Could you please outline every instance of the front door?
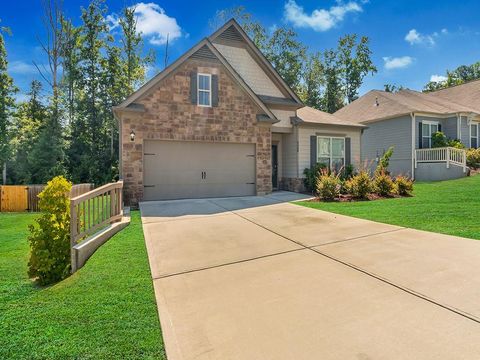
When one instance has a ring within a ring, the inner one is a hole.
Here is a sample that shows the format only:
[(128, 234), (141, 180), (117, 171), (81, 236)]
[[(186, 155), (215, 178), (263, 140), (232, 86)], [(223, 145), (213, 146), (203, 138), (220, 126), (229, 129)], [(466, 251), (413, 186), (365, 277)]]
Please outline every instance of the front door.
[(278, 186), (278, 145), (272, 145), (272, 188), (277, 190)]

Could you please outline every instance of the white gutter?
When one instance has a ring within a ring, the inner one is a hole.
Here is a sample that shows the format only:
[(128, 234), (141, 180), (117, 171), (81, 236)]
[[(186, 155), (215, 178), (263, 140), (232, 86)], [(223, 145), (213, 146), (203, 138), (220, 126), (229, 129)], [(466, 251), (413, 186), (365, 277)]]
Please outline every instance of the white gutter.
[(412, 143), (411, 149), (412, 153), (411, 162), (411, 173), (412, 179), (415, 179), (415, 149), (416, 133), (415, 128), (416, 130), (416, 116), (414, 112), (410, 113), (411, 118), (411, 122), (412, 128), (411, 134), (412, 133), (411, 137)]

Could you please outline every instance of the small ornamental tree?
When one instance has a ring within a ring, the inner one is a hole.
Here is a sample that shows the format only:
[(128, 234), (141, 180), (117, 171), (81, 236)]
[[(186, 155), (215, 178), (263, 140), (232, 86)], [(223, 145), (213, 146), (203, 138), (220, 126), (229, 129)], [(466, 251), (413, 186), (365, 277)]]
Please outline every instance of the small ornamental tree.
[(36, 219), (36, 225), (30, 225), (29, 229), (31, 234), (28, 239), (30, 246), (30, 258), (28, 264), (28, 275), (37, 280), (40, 285), (52, 284), (65, 278), (70, 274), (70, 203), (69, 194), (72, 187), (71, 183), (61, 176), (58, 176), (49, 181), (46, 187), (38, 196), (41, 213), (40, 217)]
[(392, 156), (394, 151), (394, 147), (392, 145), (382, 156), (379, 160), (377, 167), (375, 171), (375, 175), (383, 172), (387, 174), (389, 173), (388, 170), (390, 159)]

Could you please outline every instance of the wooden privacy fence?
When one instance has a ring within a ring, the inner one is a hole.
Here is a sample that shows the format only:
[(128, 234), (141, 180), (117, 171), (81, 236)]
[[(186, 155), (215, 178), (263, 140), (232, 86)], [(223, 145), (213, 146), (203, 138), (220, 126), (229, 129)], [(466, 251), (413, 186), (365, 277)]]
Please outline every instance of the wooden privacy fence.
[[(4, 185), (0, 186), (0, 211), (5, 212), (17, 212), (30, 211), (35, 212), (40, 211), (38, 194), (44, 189), (46, 185)], [(93, 189), (95, 184), (89, 183), (85, 183), (83, 184), (77, 184), (73, 185), (70, 194), (70, 198), (76, 197)]]
[(123, 181), (107, 184), (76, 197), (71, 198), (70, 207), (70, 212), (71, 216), (70, 221), (71, 243), (72, 248), (79, 242), (88, 236), (108, 225), (122, 219), (123, 213), (122, 197)]
[(0, 212), (11, 212), (28, 211), (28, 195), (27, 197), (28, 187), (26, 186), (2, 185), (0, 188)]

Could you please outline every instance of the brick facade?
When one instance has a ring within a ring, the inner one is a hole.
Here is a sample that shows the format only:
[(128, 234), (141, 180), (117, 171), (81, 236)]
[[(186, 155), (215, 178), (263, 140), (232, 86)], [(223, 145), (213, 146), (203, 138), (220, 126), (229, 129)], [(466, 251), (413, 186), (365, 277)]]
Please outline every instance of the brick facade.
[[(120, 114), (121, 122), (121, 131), (122, 175), (124, 182), (124, 195), (126, 204), (135, 205), (143, 198), (143, 140), (175, 140), (242, 143), (254, 143), (256, 147), (256, 189), (258, 195), (271, 192), (271, 130), (269, 124), (257, 123), (256, 115), (262, 111), (233, 79), (221, 63), (192, 59), (188, 59), (171, 74), (165, 78), (154, 88), (135, 102), (144, 106), (146, 111), (142, 113), (129, 111), (125, 111)], [(190, 72), (202, 72), (218, 75), (218, 93), (219, 99), (218, 106), (210, 108), (200, 107), (190, 102)], [(132, 129), (135, 133), (135, 141), (129, 140)]]

